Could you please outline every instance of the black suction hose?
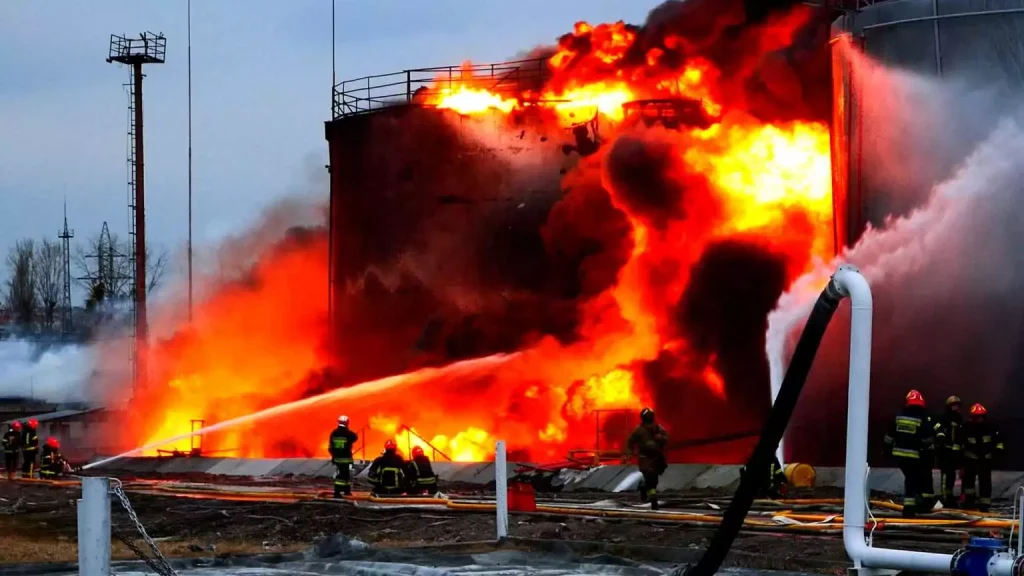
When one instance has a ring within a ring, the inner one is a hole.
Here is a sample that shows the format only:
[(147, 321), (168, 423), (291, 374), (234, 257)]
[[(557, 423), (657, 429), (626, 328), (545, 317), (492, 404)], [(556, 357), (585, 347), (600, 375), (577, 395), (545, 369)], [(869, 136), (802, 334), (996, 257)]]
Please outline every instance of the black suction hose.
[(767, 472), (783, 434), (789, 422), (823, 336), (842, 296), (830, 281), (817, 300), (800, 337), (770, 413), (762, 429), (759, 441), (746, 464), (746, 472), (742, 474), (739, 485), (708, 548), (697, 564), (685, 570), (685, 576), (713, 576), (722, 564), (752, 505), (757, 488), (766, 484), (769, 479)]

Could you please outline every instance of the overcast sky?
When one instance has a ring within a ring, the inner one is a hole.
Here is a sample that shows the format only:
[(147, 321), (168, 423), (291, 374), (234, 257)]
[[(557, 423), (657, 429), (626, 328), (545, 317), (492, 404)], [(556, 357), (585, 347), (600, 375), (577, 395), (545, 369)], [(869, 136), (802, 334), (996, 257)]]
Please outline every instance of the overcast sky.
[[(78, 239), (96, 234), (105, 220), (114, 232), (124, 235), (128, 230), (126, 150), (128, 68), (106, 63), (110, 33), (163, 32), (167, 37), (167, 63), (147, 67), (145, 90), (146, 183), (148, 240), (173, 252), (181, 250), (187, 236), (187, 1), (93, 0), (0, 0), (0, 246), (4, 251), (20, 237), (55, 237), (62, 224), (61, 205), (66, 195), (70, 223)], [(194, 233), (197, 243), (209, 242), (241, 228), (278, 197), (303, 192), (329, 193), (310, 189), (313, 171), (322, 170), (328, 156), (323, 123), (330, 115), (331, 53), (331, 0), (194, 0), (192, 7), (193, 148)], [(505, 60), (539, 44), (550, 44), (578, 20), (641, 22), (656, 1), (609, 0), (336, 0), (337, 66), (339, 80), (418, 67)]]

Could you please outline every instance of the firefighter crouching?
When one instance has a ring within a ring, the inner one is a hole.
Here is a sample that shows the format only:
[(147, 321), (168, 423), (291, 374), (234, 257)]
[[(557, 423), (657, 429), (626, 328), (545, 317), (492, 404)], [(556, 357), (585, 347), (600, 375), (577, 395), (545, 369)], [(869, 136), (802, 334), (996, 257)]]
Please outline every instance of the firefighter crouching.
[(358, 435), (349, 429), (349, 418), (345, 414), (338, 417), (337, 426), (331, 433), (329, 439), (329, 453), (336, 470), (334, 481), (334, 498), (339, 498), (343, 495), (351, 495), (351, 468), (353, 461), (353, 445), (358, 441)]
[(934, 431), (937, 461), (940, 472), (940, 489), (943, 506), (947, 508), (956, 508), (957, 502), (953, 494), (958, 470), (963, 467), (963, 417), (961, 411), (961, 399), (956, 396), (951, 396), (946, 399), (945, 410), (934, 425)]
[(934, 459), (933, 450), (934, 446), (933, 425), (926, 410), (923, 396), (916, 390), (912, 390), (907, 394), (905, 407), (902, 413), (896, 417), (884, 439), (888, 454), (898, 460), (904, 479), (903, 517), (912, 517), (919, 511), (928, 511), (934, 504), (934, 496), (931, 472)]
[[(785, 476), (784, 469), (777, 456), (773, 455), (772, 461), (769, 466), (765, 471), (767, 474), (753, 480), (760, 482), (754, 489), (755, 498), (764, 499), (778, 499), (786, 496), (788, 492), (788, 481)], [(742, 466), (740, 473), (742, 475), (746, 474), (746, 466)]]
[(21, 447), (22, 457), (22, 478), (31, 478), (35, 475), (36, 464), (39, 448), (39, 441), (37, 431), (38, 423), (36, 419), (31, 419), (23, 426)]
[(372, 485), (372, 496), (389, 496), (402, 494), (405, 489), (405, 461), (397, 452), (397, 445), (393, 440), (389, 440), (385, 442), (383, 454), (372, 462), (368, 472), (368, 477)]
[(40, 477), (46, 479), (53, 479), (62, 474), (64, 470), (64, 459), (60, 451), (60, 444), (57, 438), (51, 437), (47, 440), (41, 451), (40, 470)]
[(645, 408), (640, 413), (641, 423), (630, 436), (627, 443), (630, 453), (637, 458), (638, 468), (644, 478), (640, 487), (642, 501), (649, 501), (653, 510), (657, 510), (659, 506), (657, 498), (657, 488), (659, 477), (667, 467), (664, 451), (668, 441), (667, 432), (655, 420), (655, 412), (649, 408)]
[(13, 480), (18, 467), (18, 463), (22, 440), (21, 429), (22, 431), (22, 424), (16, 421), (8, 425), (8, 429), (2, 437), (2, 448), (4, 460), (4, 466), (9, 480)]
[(435, 495), (438, 491), (438, 480), (436, 475), (432, 469), (432, 464), (430, 460), (425, 454), (421, 447), (417, 446), (412, 448), (411, 460), (407, 463), (406, 470), (406, 480), (408, 484), (408, 492), (410, 495), (415, 494), (422, 494)]
[[(980, 511), (988, 511), (991, 505), (992, 477), (992, 468), (1000, 463), (1004, 449), (1004, 445), (999, 433), (987, 418), (987, 411), (983, 405), (975, 403), (970, 410), (970, 421), (964, 425), (964, 441), (962, 491), (966, 507), (973, 508), (977, 499), (977, 504)], [(977, 479), (977, 492), (975, 485)]]

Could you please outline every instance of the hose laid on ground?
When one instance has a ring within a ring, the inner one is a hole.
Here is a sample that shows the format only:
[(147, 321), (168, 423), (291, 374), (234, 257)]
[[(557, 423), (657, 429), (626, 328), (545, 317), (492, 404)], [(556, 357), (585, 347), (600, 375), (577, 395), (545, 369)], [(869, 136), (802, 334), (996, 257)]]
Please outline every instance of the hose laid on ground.
[(744, 525), (745, 518), (754, 500), (757, 489), (769, 480), (767, 472), (793, 412), (826, 329), (837, 308), (842, 297), (830, 281), (816, 301), (801, 335), (767, 420), (763, 426), (760, 438), (746, 465), (746, 472), (742, 474), (739, 485), (710, 544), (698, 563), (686, 570), (686, 576), (714, 576), (728, 553), (736, 536)]

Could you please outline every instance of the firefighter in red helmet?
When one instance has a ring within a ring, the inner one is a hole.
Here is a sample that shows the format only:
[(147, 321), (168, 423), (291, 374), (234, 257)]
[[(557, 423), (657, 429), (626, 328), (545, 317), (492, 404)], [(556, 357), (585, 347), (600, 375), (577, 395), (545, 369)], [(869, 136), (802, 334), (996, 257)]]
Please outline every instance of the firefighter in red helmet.
[[(986, 407), (977, 402), (969, 409), (970, 419), (964, 426), (964, 467), (962, 489), (965, 507), (972, 508), (976, 503), (980, 511), (988, 511), (991, 505), (992, 479), (992, 469), (1000, 463), (1005, 448), (998, 430), (988, 419)], [(978, 485), (976, 490), (976, 480)]]
[(4, 466), (9, 480), (13, 480), (18, 466), (18, 460), (22, 442), (22, 426), (20, 422), (15, 421), (8, 424), (8, 429), (2, 437), (2, 447), (4, 459)]
[(397, 452), (397, 446), (394, 440), (386, 440), (384, 447), (384, 451), (371, 465), (368, 472), (368, 477), (373, 487), (372, 492), (373, 496), (390, 496), (402, 494), (405, 489), (405, 461)]
[(36, 464), (39, 448), (39, 442), (37, 430), (38, 426), (38, 421), (34, 418), (28, 420), (23, 427), (22, 436), (22, 472), (21, 477), (26, 478), (31, 478), (35, 475)]
[(41, 452), (40, 469), (40, 476), (45, 479), (52, 479), (59, 475), (63, 472), (64, 464), (64, 459), (60, 451), (60, 444), (57, 438), (53, 437), (49, 437), (43, 447)]
[(433, 495), (438, 492), (438, 479), (432, 468), (431, 460), (426, 456), (422, 447), (416, 446), (412, 448), (411, 458), (407, 464), (406, 473), (406, 479), (408, 483), (408, 490), (409, 494), (424, 494)]
[(919, 511), (928, 511), (934, 504), (934, 496), (931, 472), (934, 459), (934, 443), (933, 424), (927, 412), (924, 398), (918, 390), (912, 390), (906, 395), (904, 411), (896, 417), (884, 439), (887, 454), (896, 459), (904, 476), (904, 488), (903, 517), (912, 517)]

